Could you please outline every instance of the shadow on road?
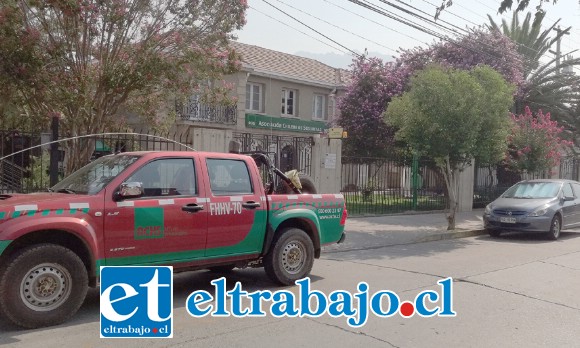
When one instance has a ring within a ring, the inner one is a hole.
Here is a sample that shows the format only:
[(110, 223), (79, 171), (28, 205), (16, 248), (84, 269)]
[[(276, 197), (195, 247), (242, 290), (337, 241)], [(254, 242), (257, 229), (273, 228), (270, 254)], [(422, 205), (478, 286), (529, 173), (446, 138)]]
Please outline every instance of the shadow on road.
[[(226, 276), (227, 286), (228, 290), (232, 289), (238, 281), (241, 283), (244, 290), (250, 292), (258, 290), (278, 290), (296, 287), (290, 286), (285, 287), (274, 284), (266, 275), (263, 269), (259, 268), (257, 269), (238, 269), (225, 273), (202, 271), (187, 272), (179, 273), (174, 275), (174, 300), (173, 304), (174, 310), (180, 308), (185, 307), (187, 297), (193, 292), (197, 290), (205, 290), (214, 295), (214, 287), (210, 281)], [(17, 336), (24, 333), (41, 333), (59, 328), (72, 327), (92, 323), (98, 323), (100, 320), (99, 293), (99, 288), (89, 289), (89, 290), (82, 306), (77, 313), (70, 320), (63, 324), (56, 326), (32, 330), (23, 329), (10, 323), (4, 318), (0, 317), (0, 346), (9, 346), (20, 341)], [(310, 274), (312, 283), (322, 280), (322, 277)], [(98, 328), (96, 330), (95, 335), (99, 335)]]
[(523, 243), (528, 244), (547, 244), (565, 242), (565, 241), (580, 238), (580, 234), (578, 230), (572, 231), (562, 231), (558, 240), (554, 241), (549, 239), (546, 234), (540, 233), (511, 232), (503, 232), (500, 237), (493, 238), (487, 235), (484, 235), (476, 237), (477, 240), (493, 240), (494, 242), (498, 242), (519, 244)]
[[(410, 242), (401, 244), (379, 245), (375, 247), (371, 246), (358, 250), (336, 250), (326, 253), (323, 252), (322, 257), (329, 259), (336, 259), (350, 261), (354, 261), (375, 260), (379, 259), (384, 260), (390, 260), (406, 258), (421, 257), (429, 258), (433, 256), (451, 252), (456, 249), (467, 247), (475, 243), (472, 240), (463, 238), (453, 239), (418, 243)], [(349, 234), (357, 234), (357, 232), (352, 232)], [(364, 235), (364, 233), (359, 234)]]

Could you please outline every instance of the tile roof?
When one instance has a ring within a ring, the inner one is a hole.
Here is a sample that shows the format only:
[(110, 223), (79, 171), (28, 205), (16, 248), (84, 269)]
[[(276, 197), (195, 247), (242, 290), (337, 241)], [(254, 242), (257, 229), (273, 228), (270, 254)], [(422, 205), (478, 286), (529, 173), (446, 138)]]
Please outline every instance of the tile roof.
[(345, 87), (350, 77), (350, 72), (346, 70), (332, 67), (313, 59), (298, 56), (280, 52), (256, 46), (232, 41), (231, 45), (242, 57), (243, 67), (250, 68), (259, 73), (271, 74), (303, 81), (307, 84), (311, 82), (330, 86)]

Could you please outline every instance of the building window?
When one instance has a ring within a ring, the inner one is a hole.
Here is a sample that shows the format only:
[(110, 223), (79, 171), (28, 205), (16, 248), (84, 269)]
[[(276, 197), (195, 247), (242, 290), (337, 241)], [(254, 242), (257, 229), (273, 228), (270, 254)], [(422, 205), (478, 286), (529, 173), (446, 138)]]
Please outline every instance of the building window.
[(246, 110), (260, 112), (262, 112), (262, 91), (263, 89), (261, 84), (249, 83), (246, 86)]
[(327, 113), (325, 107), (325, 96), (316, 94), (314, 95), (313, 108), (313, 119), (320, 120), (327, 120)]
[(284, 116), (296, 116), (296, 107), (295, 109), (296, 101), (296, 96), (297, 92), (296, 90), (288, 89), (282, 89), (282, 103), (281, 114)]

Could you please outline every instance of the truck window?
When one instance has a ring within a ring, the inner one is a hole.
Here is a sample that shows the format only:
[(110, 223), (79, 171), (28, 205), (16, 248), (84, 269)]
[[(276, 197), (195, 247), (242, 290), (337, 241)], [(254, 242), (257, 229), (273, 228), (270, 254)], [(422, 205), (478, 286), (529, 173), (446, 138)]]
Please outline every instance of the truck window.
[(117, 155), (102, 157), (90, 163), (64, 179), (52, 188), (53, 191), (66, 190), (72, 191), (79, 194), (86, 194), (93, 195), (99, 192), (110, 182), (133, 163), (139, 159), (139, 156), (131, 155)]
[(179, 195), (197, 195), (197, 184), (193, 160), (184, 158), (182, 159), (173, 158), (171, 159), (161, 159), (152, 161), (137, 170), (132, 176), (125, 181), (130, 182), (141, 182), (144, 189), (144, 197), (172, 196)]
[(218, 159), (207, 159), (207, 164), (210, 181), (211, 192), (216, 195), (227, 195), (252, 194), (253, 192), (251, 181), (247, 166), (245, 162), (240, 160)]

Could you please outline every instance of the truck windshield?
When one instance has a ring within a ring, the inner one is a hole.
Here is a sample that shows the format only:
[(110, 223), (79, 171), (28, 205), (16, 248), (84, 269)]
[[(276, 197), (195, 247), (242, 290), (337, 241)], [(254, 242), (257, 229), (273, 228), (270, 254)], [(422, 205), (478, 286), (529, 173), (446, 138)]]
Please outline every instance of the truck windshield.
[(100, 191), (119, 174), (137, 160), (140, 156), (132, 155), (115, 155), (102, 157), (92, 162), (73, 173), (54, 186), (51, 191), (64, 193), (85, 194), (93, 195)]

